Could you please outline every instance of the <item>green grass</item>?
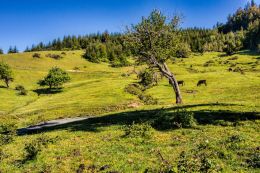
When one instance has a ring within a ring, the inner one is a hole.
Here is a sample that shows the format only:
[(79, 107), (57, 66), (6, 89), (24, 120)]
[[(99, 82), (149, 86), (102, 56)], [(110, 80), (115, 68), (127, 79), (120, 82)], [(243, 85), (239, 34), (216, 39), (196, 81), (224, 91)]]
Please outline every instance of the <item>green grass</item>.
[[(0, 119), (2, 123), (14, 122), (18, 128), (44, 121), (61, 118), (83, 116), (96, 116), (95, 118), (52, 128), (46, 129), (38, 133), (20, 136), (14, 136), (14, 141), (1, 146), (0, 155), (0, 172), (76, 172), (80, 164), (84, 164), (86, 172), (91, 172), (91, 167), (97, 171), (104, 165), (110, 165), (105, 171), (134, 172), (143, 172), (147, 170), (157, 172), (164, 167), (171, 166), (173, 170), (178, 170), (178, 164), (183, 159), (180, 154), (184, 151), (185, 159), (189, 164), (185, 167), (197, 162), (199, 157), (206, 157), (210, 163), (211, 170), (222, 172), (258, 172), (259, 168), (252, 167), (250, 160), (254, 160), (254, 154), (259, 154), (260, 138), (259, 131), (260, 123), (259, 119), (260, 105), (260, 78), (259, 55), (249, 54), (245, 51), (227, 58), (219, 53), (206, 53), (202, 55), (194, 55), (189, 58), (168, 62), (170, 69), (175, 73), (178, 80), (185, 80), (185, 85), (181, 87), (184, 103), (181, 107), (191, 111), (199, 124), (194, 128), (188, 129), (168, 129), (163, 131), (152, 127), (150, 138), (140, 137), (124, 137), (124, 126), (133, 123), (152, 123), (163, 112), (171, 115), (171, 112), (178, 108), (174, 103), (174, 94), (166, 79), (162, 80), (158, 85), (146, 91), (159, 101), (158, 105), (143, 105), (137, 108), (128, 108), (131, 103), (141, 102), (136, 97), (124, 92), (124, 88), (127, 84), (136, 81), (136, 76), (122, 77), (121, 75), (132, 71), (133, 67), (113, 68), (106, 64), (96, 64), (88, 62), (81, 58), (82, 51), (67, 51), (62, 60), (55, 60), (44, 56), (49, 53), (61, 54), (61, 52), (40, 52), (43, 58), (37, 59), (32, 58), (32, 53), (0, 55), (0, 61), (4, 61), (12, 67), (15, 77), (10, 89), (0, 88)], [(66, 84), (62, 92), (51, 94), (43, 94), (39, 95), (34, 91), (40, 88), (36, 84), (48, 71), (52, 66), (58, 66), (68, 71), (73, 81)], [(33, 160), (26, 160), (25, 144), (30, 143), (43, 135), (50, 141), (42, 147)], [(17, 84), (24, 85), (29, 92), (27, 96), (19, 96), (14, 89)], [(228, 72), (229, 67), (234, 68), (238, 66), (244, 70), (245, 74), (237, 72)], [(208, 86), (196, 86), (198, 80), (206, 78)], [(80, 71), (73, 71), (74, 67), (79, 67)], [(235, 60), (230, 60), (235, 56), (239, 58)], [(204, 64), (212, 59), (208, 66)], [(160, 153), (166, 162), (157, 154)]]

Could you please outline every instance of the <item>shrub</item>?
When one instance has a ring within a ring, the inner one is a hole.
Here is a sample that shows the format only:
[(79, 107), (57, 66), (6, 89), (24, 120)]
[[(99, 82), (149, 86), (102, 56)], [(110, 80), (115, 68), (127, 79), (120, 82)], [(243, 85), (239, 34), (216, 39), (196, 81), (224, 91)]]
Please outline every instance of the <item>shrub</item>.
[(154, 105), (158, 103), (158, 100), (152, 97), (151, 95), (145, 94), (141, 93), (143, 94), (138, 95), (138, 98), (143, 101), (146, 105)]
[(15, 88), (15, 90), (19, 91), (19, 95), (27, 95), (28, 91), (24, 88), (25, 87), (21, 85), (17, 85)]
[(153, 127), (157, 128), (158, 129), (164, 130), (176, 128), (190, 128), (196, 126), (196, 120), (195, 120), (192, 112), (188, 112), (187, 110), (183, 109), (177, 110), (171, 113), (162, 113), (162, 115), (153, 122)]
[(24, 86), (20, 85), (17, 85), (15, 88), (15, 90), (20, 91), (20, 90), (24, 90), (25, 89)]
[(53, 143), (57, 140), (57, 136), (56, 138), (50, 138), (44, 135), (41, 135), (41, 136), (30, 142), (24, 145), (26, 146), (24, 147), (25, 153), (25, 158), (24, 160), (26, 161), (35, 159), (37, 155), (42, 149), (42, 148), (47, 146), (49, 143)]
[(212, 60), (208, 60), (210, 61), (205, 62), (203, 66), (205, 67), (212, 66), (213, 66), (215, 62)]
[(12, 142), (14, 137), (16, 133), (16, 126), (14, 124), (10, 123), (11, 124), (0, 124), (0, 146), (3, 145), (7, 144)]
[(77, 67), (75, 67), (72, 69), (76, 71), (80, 70), (80, 68), (76, 66)]
[(48, 54), (45, 56), (53, 59), (58, 60), (64, 58), (60, 55), (56, 54)]
[(181, 43), (181, 45), (180, 43), (176, 52), (176, 57), (179, 58), (188, 58), (190, 56), (191, 52), (190, 46), (186, 43)]
[(140, 86), (137, 84), (130, 84), (125, 87), (125, 91), (131, 94), (136, 95), (141, 95), (142, 93), (141, 86)]
[(151, 125), (146, 123), (138, 124), (132, 123), (134, 124), (128, 125), (123, 126), (124, 136), (124, 137), (137, 138), (135, 137), (145, 138), (149, 138), (151, 137), (153, 132), (152, 133), (152, 129)]
[(193, 149), (190, 151), (186, 152), (184, 151), (180, 154), (177, 167), (178, 168), (178, 172), (196, 172), (205, 173), (214, 172), (218, 172), (222, 171), (222, 169), (220, 165), (214, 160), (216, 160), (216, 156), (214, 155), (214, 151), (210, 151), (212, 150), (209, 146), (204, 144), (200, 144), (197, 148)]
[(41, 54), (37, 53), (35, 53), (31, 56), (34, 58), (41, 58)]
[(249, 158), (247, 159), (247, 163), (249, 167), (258, 168), (260, 168), (260, 153), (258, 152), (250, 154)]
[(61, 52), (62, 55), (66, 55), (66, 52)]

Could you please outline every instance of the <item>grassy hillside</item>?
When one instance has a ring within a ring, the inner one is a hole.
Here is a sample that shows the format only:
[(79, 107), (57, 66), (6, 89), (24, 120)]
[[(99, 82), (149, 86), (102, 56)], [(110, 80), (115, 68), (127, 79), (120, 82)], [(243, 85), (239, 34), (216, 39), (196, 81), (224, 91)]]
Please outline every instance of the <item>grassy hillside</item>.
[[(48, 129), (42, 133), (20, 136), (15, 136), (12, 142), (1, 146), (0, 155), (0, 172), (74, 172), (81, 169), (87, 172), (97, 172), (106, 165), (104, 172), (110, 171), (129, 172), (158, 172), (169, 167), (175, 170), (183, 168), (195, 167), (214, 172), (259, 172), (259, 154), (260, 138), (259, 134), (260, 90), (260, 56), (244, 52), (231, 56), (223, 56), (219, 53), (206, 53), (202, 55), (193, 55), (192, 57), (168, 62), (170, 68), (175, 73), (178, 80), (185, 80), (185, 85), (181, 87), (184, 103), (181, 107), (193, 113), (198, 125), (194, 128), (170, 129), (164, 130), (149, 126), (160, 116), (170, 115), (178, 108), (174, 103), (174, 94), (166, 79), (162, 80), (158, 85), (146, 91), (160, 102), (156, 105), (143, 105), (137, 97), (124, 92), (124, 88), (127, 84), (136, 81), (136, 75), (125, 77), (121, 74), (130, 73), (133, 67), (113, 68), (106, 64), (96, 64), (88, 62), (81, 57), (82, 51), (67, 51), (61, 60), (55, 60), (44, 56), (49, 53), (60, 54), (62, 52), (40, 52), (42, 58), (33, 58), (31, 53), (0, 55), (0, 60), (9, 64), (14, 71), (15, 79), (10, 89), (0, 87), (0, 120), (5, 123), (14, 122), (18, 128), (44, 121), (61, 118), (83, 116), (97, 116), (90, 119)], [(68, 71), (73, 81), (66, 84), (62, 92), (50, 94), (43, 93), (35, 83), (46, 75), (49, 69), (55, 65)], [(17, 84), (24, 85), (29, 91), (28, 96), (19, 96), (14, 89)], [(28, 145), (39, 147), (35, 157), (28, 159)], [(130, 133), (137, 134), (133, 137), (125, 137), (128, 125), (133, 122), (138, 124), (130, 126)], [(196, 82), (201, 79), (206, 79), (209, 85), (197, 87)], [(130, 108), (133, 103), (139, 103), (140, 107)], [(237, 72), (229, 72), (229, 68)], [(237, 69), (242, 69), (242, 73)]]

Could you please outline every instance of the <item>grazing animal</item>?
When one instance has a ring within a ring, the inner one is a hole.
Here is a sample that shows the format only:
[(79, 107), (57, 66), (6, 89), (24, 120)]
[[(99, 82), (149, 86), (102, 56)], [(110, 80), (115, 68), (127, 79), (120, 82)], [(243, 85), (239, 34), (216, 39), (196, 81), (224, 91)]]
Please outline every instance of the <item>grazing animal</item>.
[(232, 68), (229, 68), (228, 71), (231, 72), (233, 71)]
[(183, 86), (184, 85), (184, 81), (182, 80), (178, 81), (177, 80), (178, 85), (182, 85)]
[(199, 80), (197, 84), (197, 86), (199, 86), (203, 84), (206, 86), (207, 86), (207, 84), (206, 80)]

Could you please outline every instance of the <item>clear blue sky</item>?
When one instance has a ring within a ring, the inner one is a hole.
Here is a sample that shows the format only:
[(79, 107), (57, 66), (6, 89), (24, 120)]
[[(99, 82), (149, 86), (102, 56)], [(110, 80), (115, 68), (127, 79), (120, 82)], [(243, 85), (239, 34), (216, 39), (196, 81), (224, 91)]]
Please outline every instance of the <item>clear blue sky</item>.
[[(65, 35), (79, 35), (107, 30), (111, 32), (120, 32), (124, 30), (124, 26), (138, 22), (142, 16), (147, 16), (153, 8), (159, 9), (169, 16), (175, 13), (182, 13), (185, 17), (183, 21), (182, 27), (191, 27), (195, 26), (208, 28), (213, 26), (217, 21), (221, 22), (225, 22), (228, 14), (235, 12), (236, 9), (240, 7), (244, 7), (248, 0), (0, 0), (0, 47), (6, 51), (10, 45), (16, 45), (20, 51), (23, 51), (27, 45), (30, 46), (41, 41), (46, 42), (58, 37), (62, 37)], [(260, 0), (255, 0), (259, 4)]]

